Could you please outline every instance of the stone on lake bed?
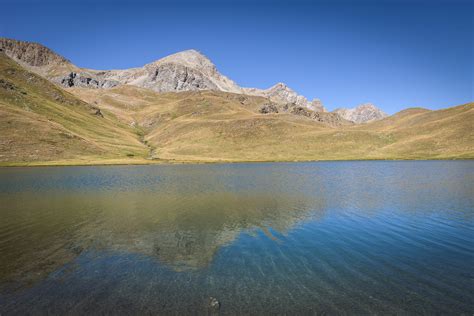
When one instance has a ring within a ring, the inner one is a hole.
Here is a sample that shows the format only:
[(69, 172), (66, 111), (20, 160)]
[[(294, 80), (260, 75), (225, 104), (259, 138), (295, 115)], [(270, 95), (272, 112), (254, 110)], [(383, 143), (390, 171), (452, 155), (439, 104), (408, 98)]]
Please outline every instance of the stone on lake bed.
[(219, 310), (220, 308), (220, 303), (216, 298), (212, 297), (209, 298), (209, 302), (208, 304), (210, 309), (215, 310)]

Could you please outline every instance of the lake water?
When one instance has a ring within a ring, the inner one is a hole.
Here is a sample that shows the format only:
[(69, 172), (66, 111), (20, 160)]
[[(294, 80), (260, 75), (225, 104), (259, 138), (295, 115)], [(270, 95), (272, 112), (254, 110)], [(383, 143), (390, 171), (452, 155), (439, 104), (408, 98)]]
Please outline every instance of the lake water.
[(474, 161), (413, 161), (395, 162), (370, 161), (366, 162), (338, 162), (196, 165), (0, 168), (0, 315), (33, 313), (82, 314), (212, 313), (217, 311), (209, 307), (209, 297), (219, 300), (221, 314), (261, 314), (282, 313), (305, 314), (474, 314)]

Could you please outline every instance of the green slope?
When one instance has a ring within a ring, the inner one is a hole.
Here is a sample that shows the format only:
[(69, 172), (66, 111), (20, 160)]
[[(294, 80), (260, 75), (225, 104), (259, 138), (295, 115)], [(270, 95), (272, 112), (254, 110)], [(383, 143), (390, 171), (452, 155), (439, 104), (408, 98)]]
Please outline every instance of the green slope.
[(80, 100), (71, 94), (57, 87), (48, 81), (35, 74), (28, 72), (5, 55), (0, 52), (0, 130), (2, 137), (0, 144), (0, 162), (34, 162), (66, 160), (80, 160), (85, 162), (100, 159), (127, 159), (131, 156), (147, 157), (148, 148), (140, 142), (139, 137), (133, 129), (120, 122), (107, 112), (97, 113), (97, 108)]

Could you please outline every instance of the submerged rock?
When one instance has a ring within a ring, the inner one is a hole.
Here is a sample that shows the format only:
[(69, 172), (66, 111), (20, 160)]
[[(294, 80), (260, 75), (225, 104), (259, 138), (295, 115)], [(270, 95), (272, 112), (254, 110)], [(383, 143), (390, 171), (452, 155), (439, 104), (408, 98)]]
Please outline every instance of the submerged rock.
[(220, 308), (220, 303), (216, 298), (212, 297), (209, 298), (208, 306), (211, 311), (218, 311)]

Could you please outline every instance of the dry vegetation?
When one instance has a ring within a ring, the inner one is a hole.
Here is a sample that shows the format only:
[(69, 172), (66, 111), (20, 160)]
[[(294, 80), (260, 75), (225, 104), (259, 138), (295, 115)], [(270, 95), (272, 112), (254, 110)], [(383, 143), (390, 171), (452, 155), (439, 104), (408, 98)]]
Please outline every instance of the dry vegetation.
[(77, 163), (86, 163), (90, 160), (105, 160), (147, 156), (148, 148), (139, 141), (135, 130), (116, 120), (107, 114), (103, 117), (96, 114), (97, 108), (77, 98), (35, 74), (26, 71), (4, 55), (0, 53), (0, 130), (1, 134), (0, 145), (0, 160), (3, 164), (18, 163), (39, 163), (47, 161), (65, 160)]
[[(252, 161), (285, 161), (355, 159), (441, 159), (474, 158), (474, 104), (468, 104), (438, 111), (419, 109), (408, 109), (380, 121), (362, 125), (343, 125), (335, 127), (304, 117), (285, 113), (271, 114), (260, 114), (258, 110), (268, 101), (264, 98), (212, 91), (172, 93), (159, 94), (149, 90), (131, 86), (123, 86), (106, 90), (84, 89), (75, 88), (65, 91), (38, 76), (26, 71), (2, 54), (0, 60), (0, 125), (2, 137), (0, 141), (0, 163), (9, 165), (22, 164), (77, 164), (122, 163)], [(97, 109), (101, 110), (102, 116), (96, 115)]]

